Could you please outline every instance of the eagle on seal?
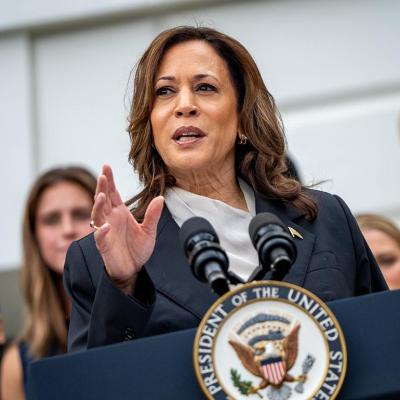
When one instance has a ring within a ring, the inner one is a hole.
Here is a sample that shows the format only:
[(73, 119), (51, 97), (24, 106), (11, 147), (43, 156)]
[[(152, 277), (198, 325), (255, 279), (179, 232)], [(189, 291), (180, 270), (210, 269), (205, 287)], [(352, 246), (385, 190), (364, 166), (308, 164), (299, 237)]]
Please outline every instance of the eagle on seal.
[(256, 393), (260, 390), (272, 385), (273, 389), (279, 389), (284, 382), (305, 381), (305, 376), (301, 375), (296, 378), (288, 373), (295, 363), (298, 355), (298, 335), (300, 328), (300, 323), (293, 324), (288, 318), (280, 315), (260, 313), (242, 324), (236, 332), (236, 336), (240, 341), (232, 339), (228, 342), (233, 348), (238, 356), (243, 366), (252, 374), (262, 379), (258, 386), (250, 389), (249, 394)]

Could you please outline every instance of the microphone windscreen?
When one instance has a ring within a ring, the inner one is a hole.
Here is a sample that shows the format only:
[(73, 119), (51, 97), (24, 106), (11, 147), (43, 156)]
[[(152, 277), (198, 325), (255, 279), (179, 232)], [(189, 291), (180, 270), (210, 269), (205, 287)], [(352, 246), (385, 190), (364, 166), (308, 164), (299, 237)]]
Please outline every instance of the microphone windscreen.
[(201, 233), (208, 233), (214, 236), (214, 240), (219, 243), (218, 237), (214, 229), (210, 223), (205, 219), (201, 217), (192, 217), (185, 221), (181, 227), (179, 234), (180, 242), (184, 249), (186, 248), (186, 244), (189, 239), (195, 235)]
[(277, 225), (285, 229), (285, 227), (280, 219), (275, 215), (271, 213), (259, 213), (252, 219), (249, 225), (249, 234), (253, 244), (254, 245), (256, 246), (255, 240), (256, 240), (257, 233), (261, 227), (272, 224)]

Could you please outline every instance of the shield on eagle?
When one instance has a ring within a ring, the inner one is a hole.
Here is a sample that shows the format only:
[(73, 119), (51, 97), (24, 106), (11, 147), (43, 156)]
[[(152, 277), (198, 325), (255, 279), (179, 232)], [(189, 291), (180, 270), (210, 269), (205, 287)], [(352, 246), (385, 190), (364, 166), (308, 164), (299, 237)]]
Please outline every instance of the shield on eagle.
[(286, 374), (286, 364), (282, 357), (276, 357), (268, 359), (261, 361), (261, 370), (265, 379), (269, 381), (273, 385), (277, 385), (281, 384)]

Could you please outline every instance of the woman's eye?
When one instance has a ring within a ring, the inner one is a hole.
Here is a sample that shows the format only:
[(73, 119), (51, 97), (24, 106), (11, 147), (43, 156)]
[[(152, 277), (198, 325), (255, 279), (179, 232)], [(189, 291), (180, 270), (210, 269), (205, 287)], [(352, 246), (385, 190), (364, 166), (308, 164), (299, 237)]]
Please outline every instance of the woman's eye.
[(396, 258), (394, 257), (381, 257), (380, 259), (379, 257), (378, 264), (383, 268), (389, 268), (395, 264), (396, 260)]
[(161, 87), (157, 89), (156, 90), (156, 96), (166, 96), (172, 93), (173, 93), (173, 89), (169, 87)]
[(216, 91), (216, 90), (215, 86), (212, 85), (207, 83), (203, 83), (197, 86), (197, 88), (198, 91)]
[(47, 215), (46, 215), (41, 218), (41, 222), (45, 225), (55, 225), (59, 223), (61, 217), (59, 213), (51, 213)]
[(85, 220), (89, 220), (90, 219), (91, 211), (90, 209), (83, 208), (80, 208), (72, 210), (71, 215), (74, 220), (78, 220), (80, 221)]

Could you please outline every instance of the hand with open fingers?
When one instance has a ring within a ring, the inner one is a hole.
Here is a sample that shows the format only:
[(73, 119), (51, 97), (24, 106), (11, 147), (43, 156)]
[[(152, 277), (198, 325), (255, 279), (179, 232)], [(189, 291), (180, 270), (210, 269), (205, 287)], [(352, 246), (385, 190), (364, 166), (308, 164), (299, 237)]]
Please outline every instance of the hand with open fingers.
[(162, 211), (164, 200), (162, 196), (157, 197), (152, 200), (147, 208), (143, 222), (139, 224), (122, 200), (116, 188), (111, 167), (105, 164), (98, 179), (94, 204), (92, 212), (92, 224), (96, 227), (95, 238), (96, 245), (103, 259), (107, 273), (117, 286), (126, 294), (132, 294), (138, 274), (143, 266), (149, 259), (154, 249), (158, 222)]

